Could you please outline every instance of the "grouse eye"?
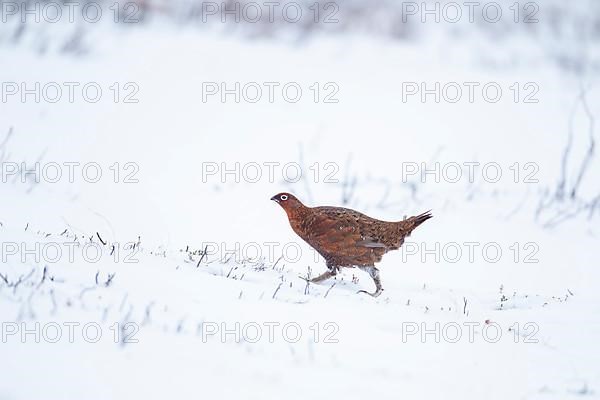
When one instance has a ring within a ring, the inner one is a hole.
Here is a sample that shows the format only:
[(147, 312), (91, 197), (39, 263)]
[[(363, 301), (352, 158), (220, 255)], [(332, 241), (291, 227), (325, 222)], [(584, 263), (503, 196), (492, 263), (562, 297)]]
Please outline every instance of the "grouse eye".
[(283, 202), (284, 201), (288, 199), (288, 196), (284, 194), (285, 195), (281, 195), (280, 198)]

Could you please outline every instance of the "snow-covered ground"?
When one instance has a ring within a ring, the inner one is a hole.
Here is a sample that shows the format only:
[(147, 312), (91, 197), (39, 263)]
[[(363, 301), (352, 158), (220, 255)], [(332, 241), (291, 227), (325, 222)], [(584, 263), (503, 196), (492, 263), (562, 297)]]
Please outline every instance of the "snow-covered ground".
[[(0, 270), (0, 399), (217, 397), (222, 398), (495, 398), (558, 399), (600, 396), (600, 356), (596, 342), (600, 334), (598, 157), (594, 154), (577, 185), (591, 137), (596, 141), (600, 99), (595, 46), (582, 53), (565, 46), (565, 59), (580, 54), (586, 68), (572, 72), (556, 61), (559, 49), (547, 38), (523, 33), (498, 40), (471, 33), (469, 25), (455, 37), (436, 24), (416, 40), (402, 40), (366, 31), (318, 32), (299, 39), (294, 32), (268, 38), (158, 21), (127, 28), (111, 23), (87, 28), (80, 53), (60, 51), (47, 42), (48, 25), (13, 42), (11, 25), (1, 28), (0, 160), (2, 164), (0, 231), (2, 247)], [(282, 210), (268, 198), (281, 191), (293, 192), (308, 205), (343, 205), (389, 221), (432, 209), (434, 218), (418, 228), (400, 251), (387, 254), (379, 265), (385, 292), (377, 299), (355, 293), (360, 289), (373, 290), (370, 278), (358, 269), (345, 269), (336, 279), (309, 285), (300, 277), (323, 272), (325, 263), (292, 232)], [(448, 90), (440, 101), (406, 91), (437, 83)], [(206, 92), (224, 83), (228, 89), (251, 84), (240, 100)], [(292, 104), (280, 90), (286, 84), (302, 88), (302, 97)], [(103, 91), (97, 103), (86, 100), (80, 88), (87, 84)], [(487, 84), (503, 91), (497, 102), (488, 101), (480, 89)], [(22, 86), (34, 88), (40, 82), (40, 102), (31, 93), (22, 100)], [(258, 85), (264, 95), (256, 103), (247, 100)], [(459, 86), (464, 96), (454, 103), (447, 100)], [(271, 103), (265, 82), (277, 82)], [(464, 82), (476, 82), (472, 103)], [(57, 86), (64, 92), (59, 102), (51, 103)], [(68, 98), (68, 82), (75, 82), (72, 103)], [(22, 174), (39, 166), (39, 174)]]

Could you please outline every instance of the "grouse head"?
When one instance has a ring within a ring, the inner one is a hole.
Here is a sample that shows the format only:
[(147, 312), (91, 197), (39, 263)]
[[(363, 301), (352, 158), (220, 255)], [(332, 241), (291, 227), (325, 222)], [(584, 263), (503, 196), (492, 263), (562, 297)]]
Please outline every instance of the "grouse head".
[(296, 210), (304, 207), (304, 205), (293, 195), (289, 193), (283, 192), (272, 197), (271, 199), (277, 203), (288, 213), (292, 212)]

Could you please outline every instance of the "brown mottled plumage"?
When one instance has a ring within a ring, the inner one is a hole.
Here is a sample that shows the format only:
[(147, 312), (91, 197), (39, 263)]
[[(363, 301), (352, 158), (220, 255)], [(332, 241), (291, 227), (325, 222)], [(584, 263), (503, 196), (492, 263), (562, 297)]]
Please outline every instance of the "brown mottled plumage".
[(373, 265), (381, 260), (383, 255), (389, 251), (398, 249), (404, 242), (405, 237), (409, 236), (414, 229), (433, 215), (428, 212), (401, 221), (393, 222), (388, 222), (375, 219), (354, 210), (338, 207), (308, 207), (303, 204), (294, 196), (288, 193), (280, 193), (270, 198), (279, 204), (285, 211), (294, 232), (316, 250), (326, 261), (328, 271), (310, 281), (318, 282), (335, 275), (340, 267), (358, 267), (367, 271), (374, 280), (377, 290), (373, 293), (362, 291), (376, 297), (382, 292), (378, 269)]

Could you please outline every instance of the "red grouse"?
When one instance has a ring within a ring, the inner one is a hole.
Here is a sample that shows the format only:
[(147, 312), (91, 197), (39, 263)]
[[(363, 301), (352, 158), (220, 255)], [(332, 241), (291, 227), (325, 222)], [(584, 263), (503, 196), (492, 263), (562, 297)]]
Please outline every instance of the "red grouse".
[(363, 290), (358, 291), (376, 297), (383, 291), (379, 275), (379, 270), (373, 265), (381, 260), (383, 255), (389, 251), (398, 249), (414, 229), (432, 216), (429, 211), (397, 222), (388, 222), (375, 219), (354, 210), (338, 207), (308, 207), (303, 204), (294, 196), (288, 193), (281, 193), (270, 198), (284, 209), (294, 232), (316, 250), (325, 260), (328, 271), (312, 279), (311, 282), (319, 282), (336, 275), (340, 267), (357, 267), (368, 272), (374, 281), (376, 288), (375, 293), (370, 293)]

